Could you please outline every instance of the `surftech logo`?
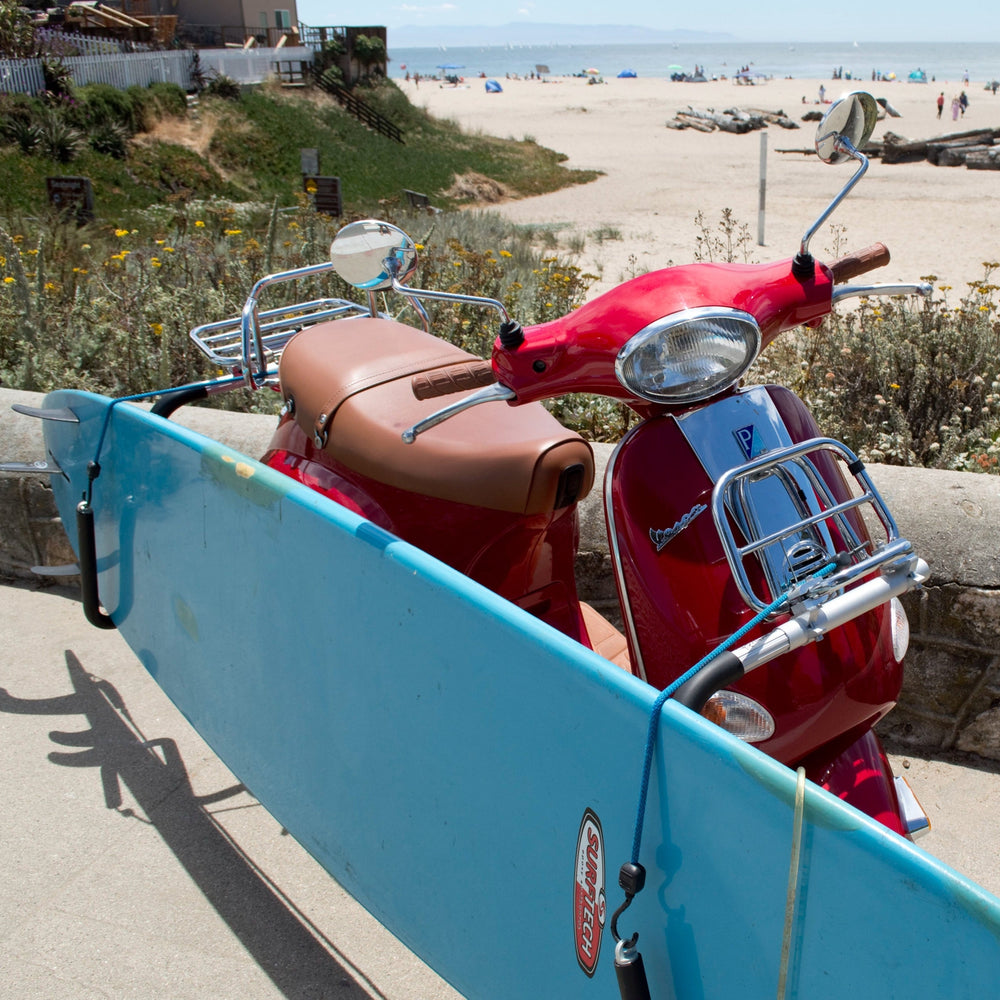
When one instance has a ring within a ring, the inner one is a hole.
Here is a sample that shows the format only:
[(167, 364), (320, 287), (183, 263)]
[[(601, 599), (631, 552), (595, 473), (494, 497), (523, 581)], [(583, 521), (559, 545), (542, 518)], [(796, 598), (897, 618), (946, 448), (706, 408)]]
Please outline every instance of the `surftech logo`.
[(577, 960), (587, 976), (593, 976), (599, 960), (601, 941), (606, 918), (605, 875), (605, 863), (603, 834), (600, 822), (596, 814), (588, 808), (585, 812), (579, 829), (576, 852), (574, 891), (574, 922)]

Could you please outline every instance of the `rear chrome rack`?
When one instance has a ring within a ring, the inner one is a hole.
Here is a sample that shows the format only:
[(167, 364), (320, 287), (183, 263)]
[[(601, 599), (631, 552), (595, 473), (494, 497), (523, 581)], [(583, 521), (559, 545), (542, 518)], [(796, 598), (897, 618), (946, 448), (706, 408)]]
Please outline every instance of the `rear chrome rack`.
[(275, 366), (289, 340), (301, 330), (324, 322), (354, 315), (372, 315), (372, 303), (364, 305), (341, 298), (324, 298), (258, 311), (258, 300), (261, 292), (271, 285), (313, 276), (332, 270), (332, 263), (322, 264), (273, 274), (260, 279), (254, 286), (240, 316), (198, 326), (190, 331), (190, 337), (212, 363), (229, 372), (242, 373), (248, 388), (257, 388), (276, 376)]
[[(712, 495), (712, 515), (738, 590), (749, 607), (761, 612), (781, 593), (792, 592), (794, 604), (802, 605), (843, 589), (880, 570), (913, 558), (912, 544), (900, 537), (895, 521), (857, 456), (841, 443), (829, 438), (816, 438), (766, 454), (719, 477)], [(811, 456), (824, 451), (845, 464), (862, 492), (845, 501), (838, 501)], [(801, 517), (772, 531), (761, 514), (768, 506), (768, 490), (780, 492), (784, 502), (792, 502)], [(873, 511), (885, 533), (885, 539), (870, 552), (871, 545), (858, 531), (848, 515), (867, 505)], [(750, 581), (746, 562), (755, 557), (760, 562), (770, 593), (759, 593)], [(842, 568), (819, 580), (811, 575), (832, 561)], [(746, 541), (737, 541), (736, 529)]]

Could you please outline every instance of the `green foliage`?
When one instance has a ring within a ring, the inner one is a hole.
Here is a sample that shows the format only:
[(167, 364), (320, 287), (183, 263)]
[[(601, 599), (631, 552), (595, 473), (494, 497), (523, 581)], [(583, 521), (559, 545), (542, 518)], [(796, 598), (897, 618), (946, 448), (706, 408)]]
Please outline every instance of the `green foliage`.
[(0, 129), (5, 139), (16, 144), (23, 154), (30, 155), (40, 148), (42, 136), (42, 130), (40, 125), (29, 117), (11, 116), (0, 125)]
[[(300, 147), (318, 148), (324, 172), (339, 175), (348, 213), (384, 214), (381, 205), (398, 206), (404, 188), (425, 191), (437, 206), (461, 205), (464, 195), (450, 193), (456, 179), (472, 172), (494, 178), (515, 194), (536, 194), (595, 178), (595, 172), (567, 171), (558, 154), (533, 144), (463, 135), (454, 124), (439, 121), (412, 106), (396, 85), (384, 80), (365, 90), (365, 100), (405, 130), (406, 145), (398, 145), (366, 128), (325, 94), (301, 95), (258, 87), (232, 102), (207, 93), (201, 96), (202, 120), (215, 123), (207, 158), (168, 142), (129, 143), (123, 151), (120, 132), (108, 123), (120, 123), (131, 136), (165, 114), (187, 115), (186, 97), (179, 88), (165, 84), (119, 91), (98, 85), (83, 86), (72, 97), (52, 104), (73, 126), (86, 132), (91, 149), (81, 147), (74, 170), (92, 179), (97, 214), (123, 225), (150, 205), (164, 199), (220, 197), (293, 207), (301, 191)], [(41, 125), (44, 103), (35, 98), (0, 97), (0, 135), (18, 146), (0, 151), (0, 213), (38, 214), (46, 204), (44, 178), (53, 168), (22, 154), (39, 152), (39, 132), (20, 122)]]
[[(121, 396), (216, 375), (188, 338), (189, 328), (239, 314), (249, 290), (262, 275), (325, 261), (337, 223), (312, 211), (302, 197), (295, 212), (218, 199), (201, 202), (184, 195), (135, 213), (132, 226), (76, 228), (48, 215), (0, 232), (0, 379), (5, 386), (45, 391), (65, 384)], [(997, 472), (1000, 460), (1000, 287), (989, 280), (1000, 263), (989, 262), (983, 280), (972, 284), (957, 306), (949, 306), (945, 286), (927, 303), (904, 298), (861, 300), (854, 308), (837, 310), (819, 328), (790, 331), (771, 345), (745, 380), (786, 384), (804, 398), (826, 435), (841, 439), (868, 461)], [(496, 298), (523, 324), (543, 322), (569, 312), (583, 301), (593, 279), (552, 249), (552, 232), (516, 227), (492, 212), (454, 212), (428, 216), (384, 207), (383, 216), (410, 232), (418, 243), (420, 265), (412, 285)], [(495, 310), (466, 303), (427, 302), (433, 332), (479, 356), (488, 356), (500, 321)], [(550, 403), (557, 417), (594, 440), (614, 441), (626, 432), (633, 417), (620, 403), (574, 394)], [(361, 298), (332, 274), (269, 288), (265, 308), (322, 296)], [(246, 409), (273, 409), (271, 394), (230, 393), (220, 405)], [(388, 296), (381, 305), (404, 321), (414, 321), (409, 305)]]
[(343, 87), (345, 83), (343, 71), (339, 66), (332, 64), (322, 71), (320, 78), (321, 82), (327, 86), (334, 85)]
[(105, 121), (90, 128), (88, 136), (91, 147), (94, 151), (123, 161), (127, 157), (130, 134), (127, 127), (120, 123), (112, 121)]
[(984, 281), (973, 282), (957, 307), (949, 307), (943, 286), (938, 296), (920, 304), (908, 298), (862, 299), (856, 308), (837, 311), (816, 329), (801, 328), (772, 346), (747, 378), (781, 382), (803, 396), (825, 434), (841, 439), (865, 460), (898, 465), (997, 472), (1000, 459), (1000, 323), (997, 299), (999, 288), (988, 280), (1000, 263), (988, 262)]
[(58, 163), (65, 164), (74, 159), (84, 142), (85, 136), (80, 130), (76, 128), (63, 116), (54, 111), (49, 111), (43, 115), (39, 128), (39, 136), (38, 151)]
[(59, 56), (51, 57), (42, 58), (41, 64), (46, 94), (53, 98), (71, 97), (73, 93), (73, 82), (69, 69)]
[(373, 67), (380, 67), (386, 59), (386, 51), (385, 44), (380, 36), (368, 36), (364, 34), (359, 34), (354, 38), (353, 47), (353, 55), (366, 74), (370, 74)]
[(15, 0), (0, 0), (0, 57), (11, 58), (29, 58), (35, 56), (37, 51), (32, 23), (32, 15)]
[(240, 101), (242, 94), (242, 89), (240, 84), (232, 78), (222, 73), (215, 73), (209, 80), (204, 92), (207, 96), (211, 96), (230, 101)]
[[(45, 392), (60, 385), (71, 385), (119, 396), (210, 377), (216, 374), (188, 338), (190, 328), (239, 314), (252, 286), (262, 275), (328, 260), (328, 247), (338, 223), (313, 212), (304, 202), (293, 214), (221, 201), (150, 207), (133, 228), (74, 227), (55, 220), (23, 222), (10, 234), (0, 228), (0, 379), (3, 385)], [(471, 294), (496, 294), (525, 322), (533, 322), (580, 303), (591, 278), (532, 247), (532, 238), (493, 214), (457, 213), (434, 219), (427, 233), (427, 216), (402, 216), (395, 220), (422, 239), (419, 283)], [(499, 321), (496, 312), (485, 307), (440, 305), (433, 318), (435, 332), (481, 355), (488, 355)], [(361, 297), (333, 274), (269, 289), (266, 307), (322, 296)], [(273, 409), (272, 393), (222, 396), (224, 406)], [(395, 310), (407, 308), (401, 298), (386, 305)]]
[(75, 96), (77, 104), (72, 113), (72, 119), (82, 128), (90, 129), (108, 124), (113, 124), (125, 127), (130, 135), (135, 134), (139, 130), (136, 119), (135, 102), (135, 94), (101, 83), (91, 83), (78, 88)]

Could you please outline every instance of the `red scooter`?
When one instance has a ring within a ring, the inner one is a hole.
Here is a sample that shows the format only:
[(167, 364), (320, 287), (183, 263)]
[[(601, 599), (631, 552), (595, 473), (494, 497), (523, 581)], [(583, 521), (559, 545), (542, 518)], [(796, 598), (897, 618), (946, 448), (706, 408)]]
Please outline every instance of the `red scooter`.
[[(876, 120), (876, 102), (865, 93), (835, 103), (819, 127), (816, 150), (827, 163), (853, 159), (860, 165), (852, 178), (807, 233), (795, 258), (765, 265), (701, 264), (673, 267), (636, 277), (556, 321), (522, 329), (498, 301), (407, 288), (416, 265), (415, 244), (396, 226), (372, 220), (350, 223), (333, 240), (330, 263), (267, 277), (255, 285), (237, 327), (232, 320), (201, 327), (191, 334), (214, 361), (241, 373), (249, 387), (278, 382), (285, 406), (264, 462), (433, 555), (661, 689), (728, 640), (731, 645), (677, 691), (678, 699), (876, 818), (901, 834), (912, 835), (928, 824), (908, 789), (896, 782), (873, 726), (892, 708), (900, 689), (909, 628), (898, 595), (920, 584), (928, 570), (903, 538), (860, 461), (844, 445), (823, 437), (803, 403), (786, 388), (737, 385), (755, 358), (778, 334), (801, 324), (816, 325), (843, 296), (926, 293), (926, 285), (848, 286), (841, 284), (889, 260), (883, 246), (823, 266), (809, 254), (809, 239), (868, 168), (862, 152)], [(602, 394), (627, 403), (642, 419), (615, 448), (604, 479), (604, 505), (624, 631), (578, 600), (574, 569), (578, 532), (577, 505), (595, 483), (591, 445), (556, 421), (538, 402), (570, 392)], [(499, 310), (502, 320), (490, 363), (475, 358), (428, 333), (423, 299), (477, 301)], [(265, 287), (331, 269), (368, 294), (368, 306), (330, 299), (260, 312), (257, 299)], [(390, 290), (406, 297), (424, 319), (422, 330), (378, 314), (374, 293)], [(438, 410), (435, 397), (454, 393), (458, 400)]]

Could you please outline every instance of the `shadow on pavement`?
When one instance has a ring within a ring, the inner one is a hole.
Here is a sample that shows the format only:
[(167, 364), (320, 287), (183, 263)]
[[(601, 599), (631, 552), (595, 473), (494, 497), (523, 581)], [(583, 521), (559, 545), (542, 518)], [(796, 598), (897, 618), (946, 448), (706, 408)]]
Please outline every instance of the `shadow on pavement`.
[[(47, 699), (20, 699), (0, 688), (0, 712), (24, 715), (82, 715), (91, 726), (87, 732), (49, 732), (51, 741), (70, 750), (53, 750), (47, 758), (58, 766), (99, 768), (106, 807), (146, 822), (123, 804), (122, 784), (128, 789), (146, 817), (219, 915), (282, 994), (290, 1000), (320, 1000), (327, 997), (350, 1000), (384, 996), (364, 976), (336, 954), (333, 944), (271, 884), (213, 817), (206, 807), (247, 791), (241, 784), (202, 797), (195, 794), (176, 743), (170, 739), (147, 740), (135, 725), (118, 691), (108, 682), (87, 672), (73, 651), (66, 651), (66, 662), (74, 693)], [(355, 981), (365, 978), (366, 990)]]

